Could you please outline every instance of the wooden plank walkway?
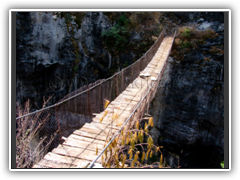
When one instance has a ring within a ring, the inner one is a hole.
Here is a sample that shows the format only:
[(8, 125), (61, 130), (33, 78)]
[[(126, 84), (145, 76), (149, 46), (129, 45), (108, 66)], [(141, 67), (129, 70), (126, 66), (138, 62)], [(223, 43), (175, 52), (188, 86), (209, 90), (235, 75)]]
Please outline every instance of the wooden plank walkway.
[[(47, 154), (45, 156), (39, 163), (33, 166), (33, 168), (85, 168), (89, 164), (97, 157), (96, 152), (97, 147), (99, 153), (104, 147), (105, 142), (107, 138), (111, 133), (115, 134), (114, 133), (119, 130), (122, 125), (132, 113), (146, 93), (150, 87), (152, 82), (152, 78), (157, 78), (159, 74), (163, 73), (168, 56), (171, 50), (172, 45), (174, 38), (173, 36), (166, 36), (163, 40), (158, 50), (151, 61), (147, 66), (141, 73), (139, 77), (136, 78), (115, 100), (110, 103), (106, 109), (95, 117), (91, 123), (86, 123), (83, 127), (78, 130), (74, 131), (64, 142)], [(137, 111), (142, 112), (146, 104), (152, 99), (145, 101), (143, 105), (139, 106)], [(157, 83), (155, 87), (152, 91), (156, 92), (157, 88)], [(101, 163), (101, 157), (95, 162)], [(148, 75), (148, 77), (141, 76), (142, 74)]]

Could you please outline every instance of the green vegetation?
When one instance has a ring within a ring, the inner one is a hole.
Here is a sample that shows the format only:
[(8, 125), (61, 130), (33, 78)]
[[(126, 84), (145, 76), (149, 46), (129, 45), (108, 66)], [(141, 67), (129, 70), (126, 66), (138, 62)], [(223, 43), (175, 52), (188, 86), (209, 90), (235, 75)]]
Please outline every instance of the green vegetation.
[(224, 162), (223, 160), (220, 164), (223, 169), (224, 167)]
[(186, 30), (185, 28), (181, 35), (183, 38), (190, 38), (191, 33), (190, 29), (186, 28)]
[[(102, 37), (104, 41), (104, 45), (111, 55), (114, 60), (110, 69), (109, 70), (109, 76), (113, 75), (116, 71), (128, 65), (137, 60), (151, 47), (156, 39), (159, 35), (163, 28), (163, 26), (159, 24), (159, 21), (161, 16), (161, 12), (103, 12), (109, 19), (113, 26), (109, 29), (102, 32)], [(68, 30), (72, 37), (74, 36), (74, 26), (71, 22), (75, 21), (78, 25), (78, 28), (82, 28), (81, 27), (82, 20), (86, 13), (84, 12), (61, 12), (57, 14), (62, 18), (64, 17), (67, 25)], [(80, 59), (78, 61), (77, 49), (79, 49), (77, 42), (72, 38), (71, 38), (74, 48), (74, 52), (76, 59), (73, 65), (73, 72), (77, 72), (77, 63)], [(120, 61), (120, 55), (124, 53), (129, 53), (131, 52), (135, 55), (133, 60), (130, 62)], [(131, 39), (133, 34), (137, 32), (141, 35), (141, 41)], [(69, 31), (71, 27), (72, 31)], [(85, 48), (83, 44), (83, 48)]]
[(190, 42), (186, 41), (182, 41), (181, 46), (178, 48), (183, 49), (190, 48), (192, 46)]
[[(193, 27), (179, 27), (178, 30), (173, 46), (171, 56), (172, 56), (178, 60), (184, 60), (184, 55), (187, 53), (192, 52), (190, 51), (200, 50), (201, 46), (201, 45), (205, 44), (209, 41), (218, 37), (218, 35), (215, 31), (211, 30), (200, 31)], [(217, 47), (213, 46), (209, 51), (212, 54), (223, 54), (223, 47)], [(207, 54), (207, 52), (203, 50), (203, 54)], [(204, 60), (210, 60), (205, 58)]]
[(114, 54), (118, 54), (119, 52), (124, 51), (126, 46), (127, 46), (129, 37), (130, 36), (128, 26), (128, 21), (126, 17), (127, 16), (121, 15), (123, 16), (119, 17), (115, 25), (108, 30), (102, 32), (102, 36), (104, 39), (106, 47)]
[[(139, 59), (153, 44), (160, 33), (163, 29), (163, 26), (159, 24), (159, 21), (161, 14), (160, 12), (103, 12), (103, 14), (107, 16), (113, 25), (111, 28), (101, 33), (104, 41), (105, 48), (110, 52), (112, 57), (115, 61), (113, 62), (111, 67), (109, 70), (109, 76), (113, 75), (120, 67), (125, 67), (135, 61)], [(120, 55), (124, 53), (129, 53), (131, 52), (135, 55), (133, 60), (130, 62), (125, 62), (124, 60), (119, 62)], [(141, 39), (140, 40), (136, 39), (132, 39), (134, 34), (138, 33)]]

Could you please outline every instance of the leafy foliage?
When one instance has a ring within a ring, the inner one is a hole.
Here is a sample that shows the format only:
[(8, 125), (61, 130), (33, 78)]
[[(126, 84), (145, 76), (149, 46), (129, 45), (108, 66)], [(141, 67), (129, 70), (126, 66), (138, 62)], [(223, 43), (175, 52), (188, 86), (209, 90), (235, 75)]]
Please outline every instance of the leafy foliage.
[(116, 25), (112, 27), (108, 30), (102, 32), (102, 36), (104, 39), (105, 40), (105, 44), (110, 51), (115, 54), (119, 53), (121, 51), (125, 50), (127, 45), (129, 36), (130, 36), (129, 31), (127, 26), (128, 22), (127, 18), (124, 15), (119, 18), (118, 19)]
[(181, 36), (186, 38), (190, 38), (191, 33), (190, 29), (187, 28), (185, 29), (184, 30), (181, 35)]
[(223, 160), (220, 164), (223, 169), (224, 167), (224, 162)]

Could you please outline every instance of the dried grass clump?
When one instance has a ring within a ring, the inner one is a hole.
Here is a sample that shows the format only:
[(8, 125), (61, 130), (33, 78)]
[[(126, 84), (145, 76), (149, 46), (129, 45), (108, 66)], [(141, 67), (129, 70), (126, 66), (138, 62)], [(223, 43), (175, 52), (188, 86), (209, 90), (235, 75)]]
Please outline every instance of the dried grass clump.
[(161, 16), (160, 12), (152, 12), (151, 15), (154, 20), (156, 24), (159, 24), (159, 20)]
[(136, 27), (138, 23), (138, 20), (137, 13), (133, 13), (129, 16), (130, 24), (133, 26), (131, 27)]
[(216, 46), (212, 46), (210, 50), (210, 53), (218, 55), (223, 55), (224, 54), (224, 50), (221, 48)]
[(158, 37), (154, 36), (152, 36), (152, 40), (155, 42), (156, 41)]
[[(152, 117), (151, 116), (145, 124), (143, 128), (140, 127), (140, 121), (136, 121), (133, 129), (129, 129), (126, 127), (124, 127), (120, 134), (119, 134), (107, 148), (102, 156), (102, 165), (107, 168), (165, 168), (165, 162), (163, 162), (163, 156), (161, 150), (162, 146), (158, 146), (154, 145), (153, 140), (151, 136), (148, 132), (149, 132), (148, 128), (154, 126)], [(148, 164), (153, 156), (159, 157), (159, 162), (156, 162), (150, 165)], [(111, 139), (109, 135), (106, 142), (105, 147)]]
[(219, 36), (214, 30), (208, 29), (204, 31), (201, 31), (201, 34), (202, 38), (207, 39), (214, 39)]
[[(50, 137), (50, 138), (46, 136), (42, 137), (39, 136), (39, 132), (41, 131), (48, 119), (50, 114), (48, 113), (39, 112), (16, 120), (16, 127), (17, 125), (16, 134), (16, 168), (30, 168), (39, 161), (40, 161), (46, 152), (46, 150), (54, 139), (54, 137)], [(21, 108), (19, 104), (17, 104), (17, 113), (18, 117), (25, 115), (30, 113), (31, 106), (30, 105), (30, 101), (28, 100), (25, 105), (25, 109)], [(43, 106), (44, 108), (47, 103), (51, 97), (46, 101), (45, 100)], [(48, 142), (45, 141), (48, 139)]]
[[(173, 46), (171, 56), (179, 60), (184, 60), (184, 55), (190, 51), (193, 51), (199, 49), (201, 45), (205, 44), (210, 40), (217, 38), (219, 35), (214, 31), (210, 29), (209, 29), (202, 31), (198, 30), (195, 26), (191, 27), (187, 26), (183, 26), (178, 28), (175, 40)], [(224, 52), (221, 50), (213, 47), (210, 51), (212, 54), (216, 53), (220, 54)]]

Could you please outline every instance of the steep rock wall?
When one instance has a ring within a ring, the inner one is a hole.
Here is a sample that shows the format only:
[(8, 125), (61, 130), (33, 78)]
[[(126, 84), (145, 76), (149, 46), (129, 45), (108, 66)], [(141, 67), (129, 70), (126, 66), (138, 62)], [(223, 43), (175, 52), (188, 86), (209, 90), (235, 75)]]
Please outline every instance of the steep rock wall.
[(72, 74), (72, 62), (74, 61), (75, 57), (72, 46), (64, 19), (57, 18), (57, 20), (54, 20), (51, 13), (35, 12), (27, 13), (17, 13), (17, 59), (16, 63), (17, 65), (17, 80), (16, 84), (17, 92), (17, 102), (21, 103), (29, 99), (36, 103), (40, 107), (42, 100), (43, 96), (47, 97), (54, 94), (54, 96), (51, 101), (57, 101), (61, 95), (67, 92), (69, 87), (67, 80), (69, 80)]
[(82, 86), (92, 82), (98, 79), (106, 78), (108, 67), (111, 67), (111, 56), (105, 48), (104, 50), (101, 34), (105, 29), (110, 27), (109, 19), (100, 12), (88, 12), (83, 19), (81, 28), (78, 27), (77, 23), (73, 20), (70, 21), (60, 17), (59, 13), (39, 12), (21, 12), (16, 14), (17, 20), (16, 24), (17, 38), (17, 57), (16, 61), (17, 67), (16, 78), (17, 102), (23, 104), (28, 98), (36, 109), (38, 105), (39, 109), (43, 101), (43, 97), (53, 96), (47, 105), (55, 103), (64, 96), (70, 92), (77, 89)]
[[(113, 26), (108, 17), (102, 12), (87, 12), (84, 14), (80, 24), (75, 22), (75, 17), (69, 14), (62, 16), (60, 12), (16, 12), (17, 52), (17, 57), (16, 61), (17, 67), (17, 78), (16, 82), (17, 100), (22, 106), (29, 98), (34, 108), (40, 108), (43, 101), (43, 97), (47, 98), (53, 96), (47, 105), (53, 104), (66, 95), (82, 86), (107, 77), (115, 72), (117, 68), (111, 68), (120, 60), (121, 64), (132, 63), (136, 55), (130, 51), (120, 53), (114, 57), (104, 45), (104, 40), (101, 36), (102, 32), (109, 29)], [(136, 39), (134, 31), (128, 42), (139, 42), (141, 37)]]
[[(168, 165), (172, 167), (178, 167), (179, 165), (183, 168), (220, 168), (220, 163), (224, 158), (224, 70), (224, 59), (223, 54), (213, 54), (209, 52), (210, 46), (218, 44), (223, 44), (223, 24), (220, 22), (213, 22), (207, 27), (214, 29), (220, 36), (213, 41), (209, 40), (198, 49), (194, 51), (189, 51), (184, 55), (184, 59), (180, 61), (174, 58), (169, 58), (167, 66), (159, 85), (157, 93), (150, 106), (149, 113), (153, 116), (155, 127), (151, 132), (155, 135), (155, 140), (159, 145), (164, 146), (163, 151)], [(202, 22), (199, 26), (200, 28), (202, 24), (210, 22)], [(203, 58), (207, 56), (207, 60)]]

